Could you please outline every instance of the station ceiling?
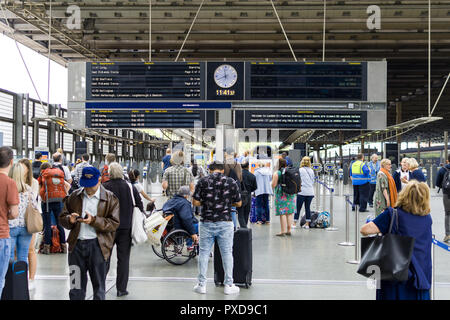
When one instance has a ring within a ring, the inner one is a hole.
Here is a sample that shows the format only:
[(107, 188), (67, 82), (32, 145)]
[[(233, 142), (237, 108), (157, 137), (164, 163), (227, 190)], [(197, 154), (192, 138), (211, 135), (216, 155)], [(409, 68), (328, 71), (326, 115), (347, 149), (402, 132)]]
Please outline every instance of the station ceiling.
[[(400, 122), (428, 115), (428, 0), (386, 0), (382, 1), (346, 0), (326, 0), (325, 61), (366, 61), (387, 59), (388, 65), (388, 126), (397, 122), (396, 103), (402, 102)], [(150, 0), (96, 0), (92, 1), (52, 1), (51, 58), (64, 65), (71, 61), (93, 61), (97, 60), (124, 61), (149, 61), (149, 26)], [(180, 60), (193, 61), (215, 60), (278, 61), (294, 61), (270, 1), (239, 0), (235, 1), (205, 0), (180, 56)], [(275, 0), (274, 4), (298, 60), (322, 61), (323, 43), (324, 1)], [(198, 0), (151, 0), (151, 33), (152, 61), (174, 61), (202, 1)], [(48, 55), (49, 33), (49, 1), (7, 1), (3, 5), (8, 9), (0, 14), (0, 30), (5, 33), (13, 30), (18, 41), (43, 54)], [(433, 106), (450, 71), (450, 1), (431, 0), (431, 106)], [(442, 141), (443, 131), (450, 130), (450, 83), (442, 96), (433, 115), (444, 119), (417, 128), (402, 136), (403, 141), (415, 141), (420, 134), (422, 141)], [(381, 29), (369, 30), (367, 26), (368, 17), (367, 8), (372, 5), (378, 5), (381, 10)], [(67, 22), (70, 14), (65, 11), (72, 5), (80, 7), (81, 24), (79, 29), (68, 29)], [(339, 132), (316, 131), (309, 139), (338, 139)], [(345, 131), (341, 135), (345, 140), (362, 132)], [(294, 131), (287, 131), (282, 134), (282, 139), (292, 138)], [(6, 26), (5, 14), (11, 27)]]

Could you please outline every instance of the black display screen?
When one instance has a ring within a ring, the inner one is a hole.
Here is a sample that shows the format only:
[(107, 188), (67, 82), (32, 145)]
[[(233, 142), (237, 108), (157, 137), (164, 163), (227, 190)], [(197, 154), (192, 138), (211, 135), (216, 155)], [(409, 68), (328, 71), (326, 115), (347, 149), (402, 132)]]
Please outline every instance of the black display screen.
[(366, 85), (366, 63), (295, 63), (287, 62), (285, 63), (248, 63), (246, 66), (246, 100), (336, 100), (359, 101), (366, 99), (367, 94)]
[(204, 86), (204, 77), (203, 75), (204, 63), (196, 63), (174, 62), (170, 63), (132, 62), (125, 62), (121, 63), (113, 62), (104, 62), (100, 63), (87, 63), (87, 100), (121, 100), (125, 99), (130, 100), (203, 100), (205, 96), (203, 88)]
[(280, 111), (237, 110), (235, 117), (241, 120), (236, 122), (236, 128), (248, 128), (261, 129), (268, 128), (291, 129), (305, 129), (309, 128), (322, 129), (367, 129), (367, 113), (362, 111), (328, 111), (314, 110)]
[(86, 126), (89, 128), (195, 128), (196, 121), (200, 121), (202, 128), (215, 128), (214, 110), (86, 110)]

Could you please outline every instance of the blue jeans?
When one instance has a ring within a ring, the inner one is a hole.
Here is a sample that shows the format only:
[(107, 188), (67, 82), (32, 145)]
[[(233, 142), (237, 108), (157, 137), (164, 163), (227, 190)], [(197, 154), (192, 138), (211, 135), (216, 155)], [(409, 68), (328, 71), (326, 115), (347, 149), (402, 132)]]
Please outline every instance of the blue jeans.
[[(192, 239), (188, 239), (186, 242), (186, 245), (189, 247), (191, 247), (193, 243), (193, 240)], [(199, 230), (198, 223), (197, 224), (193, 224), (193, 225), (195, 229), (196, 234), (198, 234)]]
[(233, 285), (233, 253), (232, 255), (233, 246), (234, 228), (232, 222), (200, 222), (199, 253), (198, 266), (199, 270), (198, 281), (200, 285), (205, 286), (207, 279), (207, 273), (210, 254), (215, 241), (216, 239), (219, 246), (225, 275), (224, 285)]
[(9, 265), (10, 250), (11, 242), (9, 238), (5, 238), (7, 239), (0, 239), (0, 296), (1, 296), (5, 281), (5, 278)]
[(237, 217), (236, 214), (237, 216), (237, 211), (236, 207), (232, 207), (231, 212), (233, 224), (234, 224), (234, 228), (236, 229), (238, 225)]
[(60, 239), (60, 243), (63, 244), (65, 243), (65, 233), (64, 229), (59, 223), (59, 216), (62, 212), (63, 206), (62, 202), (54, 202), (48, 203), (49, 209), (47, 213), (47, 206), (45, 202), (42, 202), (42, 213), (44, 229), (44, 244), (51, 245), (52, 241), (52, 228), (51, 230), (52, 222), (52, 217), (54, 217), (54, 220), (59, 232)]
[(15, 227), (10, 229), (10, 234), (11, 248), (10, 261), (15, 261), (15, 253), (14, 255), (15, 247), (17, 250), (17, 261), (24, 261), (28, 263), (28, 252), (32, 236), (33, 235), (28, 232), (26, 227)]
[(256, 205), (255, 203), (256, 209), (257, 221), (266, 222), (270, 222), (270, 209), (269, 198), (269, 194), (261, 194), (256, 197)]
[(305, 204), (305, 208), (306, 220), (307, 222), (311, 222), (311, 209), (310, 209), (312, 201), (314, 197), (315, 196), (309, 196), (297, 195), (297, 210), (294, 217), (294, 220), (298, 221), (299, 219), (301, 209), (303, 205), (304, 202)]

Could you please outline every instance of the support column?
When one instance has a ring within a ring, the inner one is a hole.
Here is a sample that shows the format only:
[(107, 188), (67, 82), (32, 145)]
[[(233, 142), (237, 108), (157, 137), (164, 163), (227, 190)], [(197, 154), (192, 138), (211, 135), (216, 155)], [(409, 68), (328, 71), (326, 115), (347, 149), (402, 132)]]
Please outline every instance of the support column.
[(417, 161), (420, 165), (420, 148), (421, 150), (420, 146), (421, 140), (419, 135), (417, 138), (417, 146), (418, 144), (417, 151)]
[[(398, 124), (402, 122), (402, 102), (400, 101), (398, 102), (396, 102), (396, 124)], [(401, 147), (402, 140), (402, 136), (400, 134), (396, 139), (397, 141), (398, 157), (400, 157)]]
[(24, 95), (20, 94), (14, 95), (14, 134), (13, 147), (16, 149), (18, 158), (23, 156), (23, 107)]
[(361, 148), (360, 153), (363, 154), (365, 153), (365, 141), (363, 138), (361, 141)]
[(29, 99), (29, 94), (25, 94), (25, 157), (28, 158), (30, 157), (29, 152), (29, 146), (28, 148), (29, 142)]
[[(51, 154), (55, 153), (57, 148), (56, 145), (56, 126), (51, 121), (47, 121), (47, 135), (48, 145), (50, 153)], [(56, 106), (49, 103), (48, 108), (48, 112), (49, 116), (54, 115), (56, 115)]]
[(448, 159), (448, 131), (444, 131), (444, 159), (443, 163), (445, 164)]

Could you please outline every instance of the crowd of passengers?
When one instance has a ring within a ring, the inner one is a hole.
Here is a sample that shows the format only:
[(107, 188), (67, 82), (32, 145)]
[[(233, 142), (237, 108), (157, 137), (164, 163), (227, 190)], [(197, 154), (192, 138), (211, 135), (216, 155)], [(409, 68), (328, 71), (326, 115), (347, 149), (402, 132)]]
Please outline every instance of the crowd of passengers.
[[(116, 245), (117, 259), (117, 297), (128, 295), (129, 266), (132, 243), (131, 233), (133, 211), (136, 206), (143, 212), (145, 201), (148, 208), (154, 208), (155, 200), (146, 193), (141, 183), (139, 170), (124, 171), (113, 154), (107, 154), (104, 165), (100, 170), (90, 164), (90, 155), (84, 154), (73, 167), (66, 161), (62, 149), (52, 155), (52, 162), (43, 161), (37, 152), (35, 161), (24, 159), (14, 162), (12, 148), (0, 147), (0, 295), (9, 261), (27, 261), (29, 268), (29, 288), (33, 291), (37, 264), (36, 247), (43, 254), (54, 253), (55, 233), (59, 238), (58, 252), (67, 253), (69, 266), (78, 266), (81, 277), (81, 287), (69, 289), (69, 297), (73, 300), (85, 300), (89, 272), (95, 299), (105, 300), (105, 282), (109, 269), (112, 250)], [(314, 197), (315, 178), (310, 157), (305, 157), (300, 161), (301, 192), (293, 195), (284, 193), (279, 183), (283, 170), (294, 165), (286, 152), (277, 160), (273, 171), (270, 161), (257, 160), (253, 171), (249, 167), (249, 151), (239, 156), (230, 148), (224, 149), (224, 162), (214, 161), (205, 168), (193, 160), (186, 165), (184, 151), (168, 149), (161, 163), (163, 171), (162, 179), (165, 201), (163, 210), (175, 212), (174, 220), (175, 228), (185, 229), (192, 236), (192, 246), (199, 246), (198, 279), (194, 292), (206, 294), (206, 274), (213, 242), (218, 238), (225, 273), (224, 294), (238, 294), (240, 289), (233, 284), (233, 233), (238, 228), (247, 228), (253, 205), (256, 225), (270, 225), (270, 197), (274, 202), (274, 214), (280, 218), (281, 232), (277, 233), (277, 237), (290, 238), (292, 229), (297, 227), (303, 203), (305, 207), (306, 223), (301, 227), (308, 230), (311, 220), (311, 203)], [(398, 209), (399, 227), (393, 232), (414, 237), (415, 243), (409, 280), (403, 283), (383, 282), (376, 299), (428, 299), (431, 282), (431, 241), (430, 190), (416, 160), (411, 158), (402, 158), (398, 171), (392, 172), (390, 159), (379, 160), (375, 153), (367, 163), (361, 153), (349, 166), (354, 194), (353, 204), (363, 213), (374, 207), (374, 220), (361, 227), (361, 234), (366, 235), (387, 232), (394, 207)], [(31, 205), (42, 212), (44, 229), (39, 244), (37, 234), (28, 233), (24, 214)], [(450, 242), (450, 195), (443, 194), (445, 217), (445, 242)], [(446, 165), (440, 169), (436, 178), (436, 186), (442, 188), (450, 170), (450, 156)], [(67, 240), (65, 230), (69, 230)]]

